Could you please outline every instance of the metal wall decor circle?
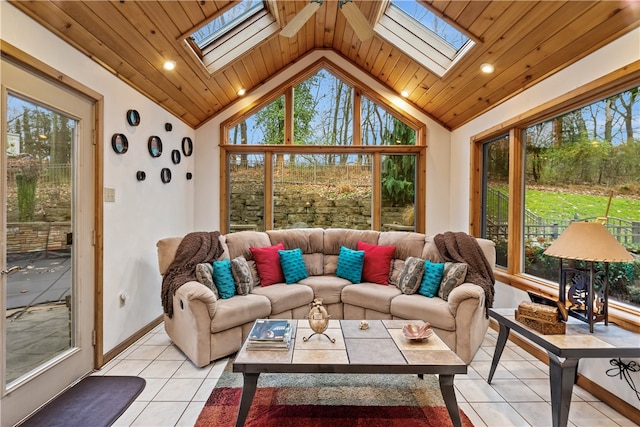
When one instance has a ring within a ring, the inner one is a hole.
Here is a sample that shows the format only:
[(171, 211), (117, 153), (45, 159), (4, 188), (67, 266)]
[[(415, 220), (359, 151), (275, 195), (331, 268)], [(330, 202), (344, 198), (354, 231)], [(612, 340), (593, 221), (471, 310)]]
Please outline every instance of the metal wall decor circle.
[(133, 109), (129, 109), (126, 114), (127, 122), (132, 126), (138, 126), (140, 122), (140, 116), (137, 110)]
[(164, 127), (167, 132), (173, 131), (172, 130), (172, 124), (167, 122), (168, 123), (165, 123)]
[(179, 150), (175, 149), (173, 149), (171, 155), (172, 163), (175, 164), (179, 164), (181, 159), (181, 155)]
[(117, 133), (112, 136), (111, 140), (111, 144), (114, 151), (118, 154), (123, 154), (127, 152), (128, 148), (128, 140), (125, 134)]
[(162, 143), (161, 139), (157, 136), (151, 136), (148, 140), (148, 150), (151, 156), (154, 157), (159, 157), (162, 153)]
[(146, 173), (143, 171), (137, 171), (136, 176), (137, 180), (140, 181), (144, 181), (146, 178)]
[(190, 137), (184, 137), (182, 140), (182, 152), (185, 157), (190, 157), (193, 151), (193, 143)]
[(161, 179), (164, 184), (169, 183), (171, 180), (171, 172), (169, 168), (163, 168), (161, 171)]

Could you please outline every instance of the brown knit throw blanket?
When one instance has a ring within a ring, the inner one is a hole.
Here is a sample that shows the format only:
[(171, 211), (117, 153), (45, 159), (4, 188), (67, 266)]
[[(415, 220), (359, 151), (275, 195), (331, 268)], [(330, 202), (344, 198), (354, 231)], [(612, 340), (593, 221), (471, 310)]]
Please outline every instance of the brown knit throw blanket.
[(483, 288), (485, 295), (485, 314), (488, 319), (488, 308), (493, 306), (495, 292), (494, 287), (495, 281), (493, 273), (493, 269), (486, 258), (475, 237), (463, 232), (447, 232), (434, 236), (434, 241), (443, 259), (448, 262), (468, 263), (468, 268), (465, 281), (476, 284)]
[(175, 257), (163, 276), (161, 296), (164, 311), (171, 319), (173, 316), (173, 309), (172, 298), (178, 288), (189, 281), (196, 280), (196, 264), (210, 262), (222, 256), (224, 250), (219, 240), (220, 232), (215, 230), (214, 232), (193, 232), (186, 235), (178, 246)]

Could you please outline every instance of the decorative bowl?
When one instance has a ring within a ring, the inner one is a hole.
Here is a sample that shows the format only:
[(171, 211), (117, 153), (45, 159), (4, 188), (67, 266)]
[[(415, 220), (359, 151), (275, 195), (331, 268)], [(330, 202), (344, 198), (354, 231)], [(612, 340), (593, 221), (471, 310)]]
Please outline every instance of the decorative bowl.
[(420, 342), (430, 337), (433, 333), (428, 322), (423, 324), (408, 324), (403, 327), (402, 331), (405, 337), (413, 341)]

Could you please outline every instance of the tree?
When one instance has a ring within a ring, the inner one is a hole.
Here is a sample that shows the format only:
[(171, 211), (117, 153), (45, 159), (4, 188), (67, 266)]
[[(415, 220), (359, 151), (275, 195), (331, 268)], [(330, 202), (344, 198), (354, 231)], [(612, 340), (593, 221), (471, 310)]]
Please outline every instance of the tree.
[[(403, 206), (414, 202), (415, 188), (415, 155), (389, 155), (384, 158), (382, 166), (382, 198), (389, 201), (396, 206)], [(415, 130), (393, 116), (391, 116), (393, 125), (390, 137), (395, 141), (397, 145), (415, 145)]]
[(269, 144), (280, 145), (284, 143), (284, 116), (285, 112), (284, 107), (284, 96), (281, 96), (255, 114), (255, 122), (252, 128), (260, 128), (264, 136), (263, 144)]
[[(631, 144), (634, 140), (633, 123), (634, 116), (633, 115), (633, 107), (640, 97), (640, 87), (635, 87), (614, 97), (610, 98), (613, 102), (611, 104), (612, 109), (623, 117), (626, 135), (627, 135), (626, 142)], [(624, 98), (628, 97), (628, 99)]]

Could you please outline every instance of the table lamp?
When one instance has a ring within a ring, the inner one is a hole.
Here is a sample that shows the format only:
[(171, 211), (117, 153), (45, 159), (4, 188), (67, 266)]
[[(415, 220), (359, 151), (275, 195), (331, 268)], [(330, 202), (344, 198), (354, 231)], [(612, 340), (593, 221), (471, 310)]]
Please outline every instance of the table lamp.
[[(544, 251), (545, 255), (559, 258), (560, 277), (559, 300), (566, 305), (565, 299), (568, 298), (572, 305), (567, 308), (569, 315), (589, 323), (590, 332), (593, 332), (593, 324), (603, 320), (608, 326), (608, 268), (610, 262), (633, 262), (634, 258), (611, 234), (601, 222), (574, 222)], [(581, 269), (564, 265), (564, 259), (569, 260), (585, 261), (585, 267)], [(594, 292), (594, 282), (599, 279), (601, 296), (597, 301)], [(595, 262), (604, 262), (604, 272), (595, 273)], [(565, 289), (569, 283), (569, 292)]]

